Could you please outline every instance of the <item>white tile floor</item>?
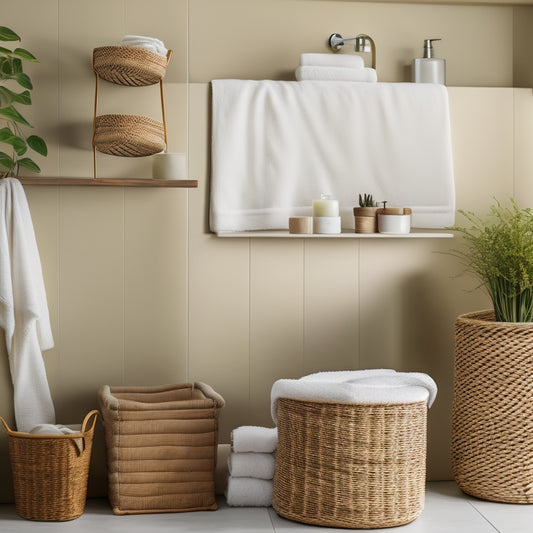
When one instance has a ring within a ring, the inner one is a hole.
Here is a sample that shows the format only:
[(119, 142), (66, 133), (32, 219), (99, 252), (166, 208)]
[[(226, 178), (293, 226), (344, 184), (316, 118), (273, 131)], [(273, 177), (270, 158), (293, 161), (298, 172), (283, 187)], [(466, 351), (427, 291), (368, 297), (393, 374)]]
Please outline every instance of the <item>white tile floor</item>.
[[(220, 532), (243, 533), (255, 533), (344, 532), (348, 530), (318, 527), (292, 522), (279, 517), (272, 508), (231, 508), (226, 505), (224, 499), (220, 498), (218, 511), (188, 513), (117, 516), (113, 515), (106, 500), (89, 500), (84, 514), (74, 521), (57, 523), (32, 522), (18, 518), (13, 505), (0, 505), (0, 533), (43, 532), (93, 533), (97, 531), (104, 532), (150, 533), (155, 532), (189, 533), (213, 533)], [(488, 502), (475, 499), (463, 494), (454, 482), (429, 482), (427, 488), (425, 509), (421, 516), (410, 524), (392, 529), (383, 529), (371, 531), (397, 531), (403, 533), (533, 533), (533, 505), (513, 505)]]

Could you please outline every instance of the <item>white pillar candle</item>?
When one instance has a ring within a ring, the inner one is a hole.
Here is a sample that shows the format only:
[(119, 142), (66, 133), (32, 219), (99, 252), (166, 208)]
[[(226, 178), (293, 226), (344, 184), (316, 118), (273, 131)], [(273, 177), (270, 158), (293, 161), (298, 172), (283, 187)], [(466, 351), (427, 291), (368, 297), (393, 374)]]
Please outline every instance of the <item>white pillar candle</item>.
[(313, 217), (313, 233), (318, 234), (341, 234), (341, 217), (336, 217), (326, 216), (324, 217)]
[(322, 194), (321, 199), (312, 201), (313, 217), (339, 217), (339, 205), (338, 201), (330, 198), (330, 195), (326, 194)]
[(153, 156), (152, 165), (152, 177), (155, 179), (187, 179), (186, 158), (186, 153), (160, 153)]

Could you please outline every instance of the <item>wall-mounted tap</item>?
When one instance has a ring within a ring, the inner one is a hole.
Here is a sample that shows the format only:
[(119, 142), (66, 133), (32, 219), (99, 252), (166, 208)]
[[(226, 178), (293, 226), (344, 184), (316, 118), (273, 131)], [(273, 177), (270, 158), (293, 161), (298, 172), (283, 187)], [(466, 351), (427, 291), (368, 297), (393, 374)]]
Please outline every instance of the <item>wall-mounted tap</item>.
[(353, 38), (345, 39), (339, 33), (334, 33), (329, 36), (328, 43), (333, 52), (337, 52), (345, 45), (353, 45), (356, 52), (371, 52), (372, 56), (372, 68), (376, 69), (376, 49), (375, 44), (372, 38), (365, 34), (360, 34)]

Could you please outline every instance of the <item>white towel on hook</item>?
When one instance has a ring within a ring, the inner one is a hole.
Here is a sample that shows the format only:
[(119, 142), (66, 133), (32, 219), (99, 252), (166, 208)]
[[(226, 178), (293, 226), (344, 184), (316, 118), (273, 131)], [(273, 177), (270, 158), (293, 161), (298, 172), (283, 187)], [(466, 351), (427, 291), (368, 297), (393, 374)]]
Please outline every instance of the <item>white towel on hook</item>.
[(156, 38), (146, 36), (134, 35), (125, 35), (120, 43), (121, 46), (129, 46), (147, 49), (148, 50), (158, 55), (162, 56), (166, 56), (168, 51), (163, 42)]
[(300, 57), (300, 66), (312, 66), (335, 67), (342, 67), (360, 69), (364, 68), (364, 61), (362, 57), (358, 55), (333, 53), (303, 53)]
[(295, 76), (298, 81), (309, 80), (336, 81), (369, 82), (373, 83), (377, 82), (377, 74), (376, 70), (368, 67), (362, 68), (355, 68), (320, 66), (298, 66), (295, 72)]
[(366, 83), (323, 81), (213, 80), (212, 163), (210, 226), (215, 233), (255, 230), (288, 229), (289, 217), (311, 215), (311, 203), (325, 192), (338, 199), (343, 228), (354, 230), (353, 208), (358, 192), (367, 191), (378, 201), (387, 201), (388, 205), (412, 208), (412, 228), (444, 228), (454, 224), (455, 197), (450, 123), (447, 88), (443, 85), (407, 83)]
[(0, 180), (0, 327), (4, 328), (6, 344), (14, 390), (14, 405), (17, 430), (21, 432), (29, 432), (40, 423), (55, 424), (55, 413), (41, 351), (52, 348), (54, 344), (51, 330), (45, 290), (40, 260), (30, 213), (23, 187), (16, 178), (5, 178)]

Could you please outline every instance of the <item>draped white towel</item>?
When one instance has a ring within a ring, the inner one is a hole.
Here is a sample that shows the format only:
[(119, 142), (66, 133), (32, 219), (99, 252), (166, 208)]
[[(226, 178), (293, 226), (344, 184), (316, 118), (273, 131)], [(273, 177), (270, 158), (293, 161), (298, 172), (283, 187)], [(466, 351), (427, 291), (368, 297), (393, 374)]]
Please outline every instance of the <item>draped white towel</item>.
[(51, 330), (45, 290), (39, 255), (29, 208), (23, 187), (17, 179), (13, 178), (0, 179), (0, 327), (4, 328), (6, 344), (14, 390), (14, 405), (17, 430), (21, 432), (28, 432), (40, 423), (55, 424), (55, 414), (41, 351), (52, 348), (54, 344)]
[(295, 76), (298, 81), (310, 80), (333, 81), (371, 82), (377, 82), (377, 73), (375, 69), (371, 68), (355, 68), (337, 67), (315, 66), (298, 66), (295, 72)]
[(353, 208), (357, 191), (368, 191), (377, 200), (386, 200), (389, 205), (412, 207), (412, 228), (443, 228), (454, 224), (455, 200), (447, 87), (434, 84), (340, 82), (326, 81), (215, 80), (212, 84), (213, 103), (212, 128), (212, 173), (210, 215), (210, 227), (215, 233), (252, 230), (287, 229), (289, 216), (310, 216), (312, 200), (327, 192), (339, 200), (343, 228), (354, 229)]
[(228, 506), (264, 507), (268, 507), (272, 505), (273, 486), (273, 481), (261, 479), (229, 476), (226, 491), (226, 498)]
[(239, 453), (231, 452), (228, 458), (228, 466), (229, 474), (234, 477), (247, 477), (263, 479), (273, 479), (275, 470), (275, 454), (271, 453), (243, 452)]
[(270, 428), (258, 426), (241, 426), (234, 429), (231, 434), (232, 448), (234, 452), (248, 452), (271, 453), (275, 451), (277, 447), (277, 428)]
[(280, 398), (302, 399), (356, 404), (409, 403), (425, 401), (430, 408), (437, 394), (437, 386), (433, 379), (427, 374), (414, 372), (410, 373), (392, 371), (385, 373), (381, 369), (376, 371), (368, 370), (347, 372), (344, 380), (328, 380), (327, 376), (320, 380), (302, 378), (298, 379), (282, 379), (275, 382), (271, 390), (271, 413), (273, 420), (277, 425), (277, 403)]

